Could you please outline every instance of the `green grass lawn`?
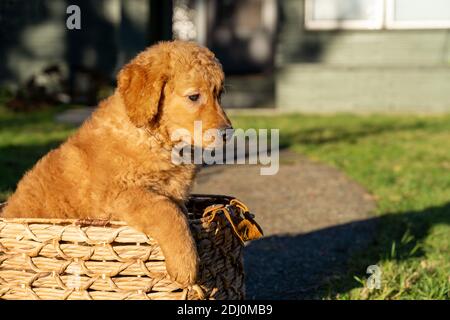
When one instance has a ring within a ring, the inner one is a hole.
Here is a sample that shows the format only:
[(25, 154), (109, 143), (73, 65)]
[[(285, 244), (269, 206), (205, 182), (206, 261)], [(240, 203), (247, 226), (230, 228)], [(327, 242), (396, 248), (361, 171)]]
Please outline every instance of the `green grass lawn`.
[[(450, 116), (423, 117), (415, 116), (355, 116), (349, 115), (327, 116), (285, 115), (275, 116), (232, 116), (235, 127), (250, 128), (279, 128), (281, 146), (307, 155), (313, 159), (341, 169), (371, 192), (378, 201), (377, 217), (379, 229), (374, 242), (365, 250), (354, 255), (351, 259), (344, 274), (336, 274), (330, 277), (320, 293), (320, 297), (334, 299), (450, 299)], [(28, 114), (14, 114), (0, 107), (0, 201), (4, 200), (14, 189), (22, 174), (50, 149), (56, 146), (74, 130), (69, 126), (54, 123), (55, 109)], [(366, 267), (376, 263), (382, 270), (382, 286), (380, 290), (365, 289)]]

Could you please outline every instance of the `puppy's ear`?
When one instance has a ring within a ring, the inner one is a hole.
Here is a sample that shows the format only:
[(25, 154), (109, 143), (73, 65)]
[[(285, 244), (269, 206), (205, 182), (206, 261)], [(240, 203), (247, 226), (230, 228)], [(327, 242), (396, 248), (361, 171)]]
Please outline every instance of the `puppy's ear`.
[(152, 77), (151, 72), (147, 71), (145, 67), (135, 64), (128, 64), (118, 73), (118, 90), (124, 101), (127, 113), (130, 119), (137, 127), (141, 127), (151, 122), (158, 112), (158, 107), (165, 82), (164, 77), (160, 75)]

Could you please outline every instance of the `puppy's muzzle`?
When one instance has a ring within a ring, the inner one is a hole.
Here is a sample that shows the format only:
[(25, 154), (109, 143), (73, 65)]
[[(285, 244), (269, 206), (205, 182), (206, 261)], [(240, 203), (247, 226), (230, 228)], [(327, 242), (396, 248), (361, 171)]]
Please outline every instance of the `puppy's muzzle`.
[(219, 137), (223, 137), (221, 138), (225, 141), (229, 141), (232, 137), (234, 133), (234, 131), (233, 127), (229, 126), (218, 130)]

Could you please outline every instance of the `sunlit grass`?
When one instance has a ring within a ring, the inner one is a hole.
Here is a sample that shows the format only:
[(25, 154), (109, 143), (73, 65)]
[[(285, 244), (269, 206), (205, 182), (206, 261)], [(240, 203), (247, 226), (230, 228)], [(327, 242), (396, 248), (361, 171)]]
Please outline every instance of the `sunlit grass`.
[(0, 106), (0, 202), (5, 200), (10, 193), (15, 189), (16, 184), (25, 171), (31, 168), (36, 161), (51, 149), (55, 147), (69, 135), (73, 130), (71, 126), (55, 123), (54, 118), (55, 114), (62, 110), (54, 108), (32, 113), (14, 113)]

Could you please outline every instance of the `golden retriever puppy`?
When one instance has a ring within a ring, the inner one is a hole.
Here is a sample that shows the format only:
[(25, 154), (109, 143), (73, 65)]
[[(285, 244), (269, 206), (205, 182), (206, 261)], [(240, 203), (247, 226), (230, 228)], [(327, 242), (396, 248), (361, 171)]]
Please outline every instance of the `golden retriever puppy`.
[(170, 139), (176, 129), (186, 129), (194, 135), (194, 121), (201, 121), (203, 131), (214, 129), (221, 130), (232, 127), (219, 103), (224, 77), (221, 66), (209, 50), (190, 42), (173, 41), (159, 43), (140, 53), (119, 72), (117, 88), (112, 96), (102, 101), (97, 109), (75, 134), (59, 147), (46, 155), (22, 178), (3, 211), (3, 218), (30, 217), (121, 220), (156, 239), (159, 243), (166, 258), (167, 271), (174, 280), (183, 285), (195, 284), (198, 268), (198, 255), (183, 208), (196, 172), (197, 164), (174, 164), (171, 158), (172, 149), (177, 142)]

